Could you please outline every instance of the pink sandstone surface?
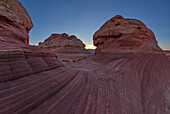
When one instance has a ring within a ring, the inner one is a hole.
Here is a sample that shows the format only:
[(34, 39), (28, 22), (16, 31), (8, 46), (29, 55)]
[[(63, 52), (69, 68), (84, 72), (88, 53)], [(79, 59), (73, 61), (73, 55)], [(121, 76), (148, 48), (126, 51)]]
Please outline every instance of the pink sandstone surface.
[[(141, 45), (134, 45), (133, 39), (136, 43), (136, 38), (133, 33), (131, 37), (128, 36), (128, 42), (127, 44), (122, 37), (123, 46), (118, 49), (121, 43), (121, 41), (116, 47), (111, 36), (105, 40), (101, 36), (102, 29), (98, 31), (98, 37), (94, 37), (94, 43), (97, 47), (96, 54), (69, 66), (64, 66), (59, 62), (55, 53), (42, 49), (33, 46), (29, 46), (25, 39), (24, 35), (29, 34), (25, 27), (31, 20), (27, 23), (22, 25), (20, 22), (8, 21), (6, 15), (4, 15), (5, 19), (0, 20), (0, 26), (6, 25), (6, 27), (1, 28), (0, 35), (0, 114), (23, 114), (27, 113), (32, 114), (170, 114), (170, 85), (169, 81), (170, 73), (170, 62), (168, 58), (158, 46), (152, 32), (146, 28), (148, 35), (145, 36)], [(7, 5), (12, 0), (1, 0), (0, 7), (3, 2)], [(18, 8), (23, 6), (16, 0), (13, 0)], [(126, 27), (120, 25), (124, 28), (117, 30), (126, 35), (124, 32)], [(14, 12), (17, 13), (21, 11), (16, 8)], [(143, 33), (139, 32), (138, 36), (143, 36)], [(106, 36), (107, 31), (105, 31), (102, 36)], [(118, 16), (111, 19), (116, 21)], [(106, 47), (104, 44), (108, 44), (110, 48)], [(133, 27), (127, 28), (128, 29), (135, 29)], [(6, 31), (6, 36), (3, 31)], [(28, 17), (27, 13), (24, 14)], [(103, 30), (107, 30), (104, 27)], [(16, 24), (11, 24), (11, 22)], [(21, 27), (16, 27), (16, 25)], [(141, 25), (143, 27), (142, 22)]]

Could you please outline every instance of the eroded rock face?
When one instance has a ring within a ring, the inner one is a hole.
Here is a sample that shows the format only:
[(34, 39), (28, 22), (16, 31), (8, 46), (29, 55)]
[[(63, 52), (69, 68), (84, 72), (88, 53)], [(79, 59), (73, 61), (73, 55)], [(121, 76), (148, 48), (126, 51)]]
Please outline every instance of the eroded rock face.
[[(10, 38), (14, 39), (18, 39), (16, 40), (23, 42), (27, 44), (29, 44), (29, 38), (28, 34), (29, 30), (33, 27), (32, 21), (31, 21), (30, 17), (27, 12), (22, 5), (18, 0), (1, 0), (0, 3), (0, 30), (1, 36)], [(5, 40), (7, 39), (5, 38), (4, 38)]]
[(101, 52), (111, 53), (118, 52), (122, 53), (123, 52), (129, 52), (136, 53), (142, 52), (146, 53), (151, 52), (160, 52), (161, 50), (158, 45), (154, 34), (151, 30), (147, 28), (145, 24), (144, 25), (141, 21), (134, 19), (126, 19), (123, 17), (118, 15), (109, 20), (94, 34), (93, 39), (94, 45), (97, 47), (96, 52), (96, 53)]
[(52, 51), (58, 55), (58, 59), (65, 64), (65, 63), (80, 60), (90, 55), (92, 55), (89, 51), (85, 49), (85, 44), (79, 39), (75, 36), (73, 35), (69, 36), (68, 34), (64, 33), (62, 34), (53, 34), (42, 43), (40, 41), (39, 46), (41, 48), (47, 49)]

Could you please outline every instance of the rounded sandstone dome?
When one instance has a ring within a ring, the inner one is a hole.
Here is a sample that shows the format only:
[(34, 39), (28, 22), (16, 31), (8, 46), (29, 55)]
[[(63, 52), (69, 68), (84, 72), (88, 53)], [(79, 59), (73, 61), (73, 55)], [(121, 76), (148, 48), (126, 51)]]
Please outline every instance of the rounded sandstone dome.
[(94, 34), (93, 39), (94, 45), (97, 47), (96, 52), (96, 53), (100, 52), (111, 53), (118, 52), (122, 53), (129, 52), (135, 53), (136, 52), (160, 52), (161, 50), (158, 45), (154, 34), (151, 30), (147, 28), (145, 24), (138, 20), (134, 19), (126, 19), (123, 17), (119, 15), (117, 15), (109, 20)]
[(69, 36), (68, 34), (64, 33), (62, 34), (53, 34), (42, 43), (42, 42), (39, 43), (39, 47), (44, 48), (49, 48), (64, 47), (77, 47), (84, 48), (85, 46), (85, 44), (79, 39), (74, 35)]
[(15, 22), (20, 25), (24, 27), (27, 32), (29, 32), (29, 31), (33, 26), (31, 19), (27, 12), (20, 2), (17, 0), (0, 0), (0, 18), (2, 19), (6, 19), (8, 21)]

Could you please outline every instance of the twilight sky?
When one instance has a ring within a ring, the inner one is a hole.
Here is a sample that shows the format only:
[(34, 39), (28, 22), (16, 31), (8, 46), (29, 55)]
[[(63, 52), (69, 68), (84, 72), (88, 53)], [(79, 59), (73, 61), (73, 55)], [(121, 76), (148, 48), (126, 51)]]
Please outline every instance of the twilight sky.
[(166, 49), (170, 49), (170, 0), (19, 0), (23, 5), (26, 9), (30, 15), (34, 25), (33, 29), (30, 32), (30, 44), (37, 44), (43, 41), (47, 38), (53, 33), (67, 33), (71, 35), (76, 35), (80, 39), (87, 45), (93, 44), (92, 38), (94, 33), (109, 19), (117, 15), (121, 15), (126, 18), (133, 18), (138, 19), (145, 23), (155, 34), (161, 48)]

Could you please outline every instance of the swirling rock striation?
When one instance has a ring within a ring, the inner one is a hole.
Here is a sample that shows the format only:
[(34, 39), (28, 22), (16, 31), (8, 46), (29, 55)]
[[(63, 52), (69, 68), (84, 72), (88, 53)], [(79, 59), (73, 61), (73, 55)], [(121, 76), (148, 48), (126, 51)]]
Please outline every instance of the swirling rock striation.
[[(27, 113), (32, 114), (82, 114), (82, 113), (87, 114), (170, 114), (170, 93), (169, 91), (170, 63), (168, 58), (157, 45), (156, 39), (152, 39), (153, 37), (146, 37), (149, 39), (144, 40), (143, 44), (138, 47), (134, 43), (130, 42), (132, 46), (137, 47), (134, 50), (130, 49), (128, 44), (127, 48), (115, 50), (115, 46), (112, 41), (106, 40), (102, 40), (103, 44), (99, 44), (97, 40), (94, 45), (98, 46), (96, 54), (73, 64), (73, 63), (68, 66), (64, 66), (59, 62), (55, 53), (29, 45), (23, 39), (26, 37), (20, 37), (23, 30), (27, 32), (25, 26), (20, 24), (20, 22), (15, 22), (15, 24), (20, 25), (20, 27), (25, 29), (16, 28), (16, 26), (7, 21), (1, 21), (0, 26), (10, 26), (8, 34), (4, 36), (4, 32), (0, 31), (0, 114), (23, 114)], [(2, 0), (7, 5), (11, 0)], [(108, 48), (102, 45), (106, 43), (111, 48)], [(137, 39), (133, 37), (129, 37), (132, 41)], [(16, 4), (20, 4), (17, 0), (13, 0)], [(145, 46), (149, 41), (152, 45)], [(95, 40), (99, 39), (99, 41), (104, 38), (99, 37)], [(119, 37), (119, 35), (114, 35), (114, 36)], [(124, 30), (126, 27), (122, 26)], [(150, 41), (151, 38), (152, 44)], [(15, 34), (17, 35), (10, 35)]]

